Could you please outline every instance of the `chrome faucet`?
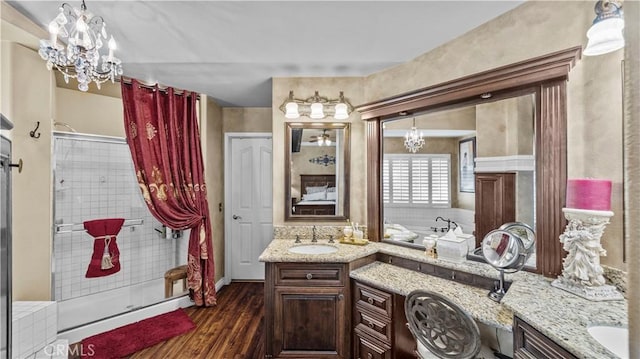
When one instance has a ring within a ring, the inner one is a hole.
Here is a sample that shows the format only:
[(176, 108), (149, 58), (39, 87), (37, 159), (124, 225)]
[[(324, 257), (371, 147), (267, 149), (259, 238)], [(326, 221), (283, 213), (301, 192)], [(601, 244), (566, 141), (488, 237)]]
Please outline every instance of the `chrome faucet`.
[[(458, 227), (457, 223), (454, 222), (449, 219), (444, 219), (443, 217), (439, 216), (436, 218), (436, 222), (440, 220), (444, 222), (447, 222), (447, 230), (448, 232), (451, 228), (451, 224), (453, 223), (455, 225), (454, 229)], [(444, 231), (444, 228), (442, 228), (442, 231)]]
[(315, 224), (312, 228), (312, 239), (311, 241), (312, 243), (316, 243), (317, 242), (316, 231), (316, 227)]

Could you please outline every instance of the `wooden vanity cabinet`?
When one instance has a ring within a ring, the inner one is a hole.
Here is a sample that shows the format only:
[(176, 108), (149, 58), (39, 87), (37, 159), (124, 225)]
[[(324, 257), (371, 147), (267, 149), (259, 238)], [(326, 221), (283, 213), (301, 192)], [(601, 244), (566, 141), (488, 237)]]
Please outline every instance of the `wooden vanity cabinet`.
[(416, 343), (406, 325), (404, 310), (404, 296), (393, 294), (358, 282), (353, 280), (353, 311), (354, 338), (353, 359), (395, 359), (416, 358), (415, 353)]
[(577, 359), (574, 355), (565, 350), (556, 343), (516, 316), (514, 319), (513, 329), (514, 335), (514, 359)]
[(346, 264), (323, 263), (266, 263), (265, 292), (265, 328), (266, 336), (265, 358), (294, 358), (298, 359), (309, 358), (321, 359), (328, 358), (350, 358), (350, 306), (348, 306), (350, 294), (348, 283), (348, 268)]

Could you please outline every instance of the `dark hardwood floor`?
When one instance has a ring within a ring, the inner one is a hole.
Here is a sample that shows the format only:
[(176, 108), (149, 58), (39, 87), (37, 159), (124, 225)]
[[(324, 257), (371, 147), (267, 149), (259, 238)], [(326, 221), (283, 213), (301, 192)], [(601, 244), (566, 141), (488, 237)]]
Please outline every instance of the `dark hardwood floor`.
[(232, 359), (251, 359), (264, 358), (264, 284), (260, 282), (235, 282), (220, 289), (217, 298), (217, 306), (208, 308), (199, 308), (193, 307), (184, 309), (197, 326), (195, 330), (138, 352), (128, 358), (134, 359), (143, 358), (209, 358)]

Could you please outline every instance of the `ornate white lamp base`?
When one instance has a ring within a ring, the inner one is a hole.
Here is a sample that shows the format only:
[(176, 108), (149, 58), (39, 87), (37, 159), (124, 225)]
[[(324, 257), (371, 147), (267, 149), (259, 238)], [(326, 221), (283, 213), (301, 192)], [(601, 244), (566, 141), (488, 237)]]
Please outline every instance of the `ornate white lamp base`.
[(595, 301), (618, 300), (623, 299), (622, 294), (613, 286), (605, 284), (602, 267), (600, 265), (600, 256), (606, 255), (606, 251), (601, 247), (600, 240), (603, 232), (614, 212), (575, 209), (571, 208), (563, 208), (563, 212), (569, 222), (564, 233), (559, 237), (564, 249), (569, 254), (563, 261), (563, 270), (562, 275), (552, 282), (552, 286), (562, 289), (589, 300)]

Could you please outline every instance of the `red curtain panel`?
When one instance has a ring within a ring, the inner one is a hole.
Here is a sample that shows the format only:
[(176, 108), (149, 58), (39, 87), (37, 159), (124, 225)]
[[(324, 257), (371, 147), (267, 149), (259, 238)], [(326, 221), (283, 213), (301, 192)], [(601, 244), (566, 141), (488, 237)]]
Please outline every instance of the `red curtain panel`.
[(124, 111), (124, 123), (138, 181), (144, 199), (150, 211), (162, 224), (174, 229), (191, 229), (188, 252), (188, 266), (187, 281), (195, 304), (199, 306), (210, 306), (216, 303), (214, 276), (214, 262), (209, 215), (204, 177), (204, 171), (196, 109), (196, 93), (186, 91), (178, 93), (172, 87), (161, 91), (156, 84), (155, 88), (142, 87), (134, 78), (129, 85), (123, 81), (121, 86)]

